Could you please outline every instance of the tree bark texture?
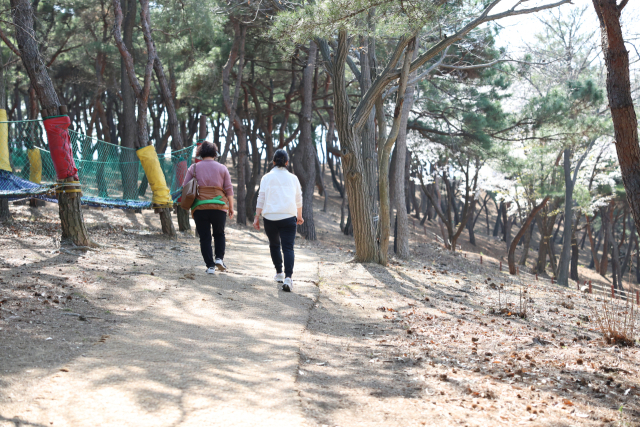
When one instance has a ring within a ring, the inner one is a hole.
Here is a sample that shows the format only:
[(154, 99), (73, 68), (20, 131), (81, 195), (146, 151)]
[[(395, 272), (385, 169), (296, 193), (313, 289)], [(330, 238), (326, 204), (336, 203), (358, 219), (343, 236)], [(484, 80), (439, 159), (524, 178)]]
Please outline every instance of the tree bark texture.
[[(136, 135), (136, 123), (135, 96), (128, 77), (125, 63), (125, 59), (121, 57), (121, 74), (122, 118), (123, 125), (121, 133), (121, 146), (129, 148), (137, 148)], [(120, 169), (123, 186), (123, 197), (126, 199), (137, 199), (137, 190), (138, 168), (130, 166), (137, 163), (138, 159), (132, 150), (122, 150), (120, 157)], [(137, 0), (123, 0), (123, 4), (125, 11), (123, 26), (123, 42), (129, 52), (133, 52), (133, 30), (135, 26), (137, 6)]]
[(9, 202), (7, 198), (0, 198), (0, 223), (9, 223), (13, 221), (12, 216), (9, 207)]
[[(392, 181), (394, 186), (392, 190), (393, 204), (396, 209), (397, 232), (394, 241), (394, 246), (396, 250), (396, 256), (401, 259), (407, 259), (410, 255), (409, 237), (410, 235), (407, 209), (405, 202), (405, 183), (409, 170), (404, 167), (407, 161), (407, 125), (409, 116), (414, 103), (414, 84), (408, 84), (405, 92), (404, 103), (401, 114), (399, 134), (397, 138), (395, 152), (395, 162), (394, 175)], [(416, 41), (416, 47), (413, 52), (412, 60), (414, 60), (418, 50)], [(409, 80), (415, 77), (415, 72), (409, 76)]]
[(316, 179), (316, 161), (317, 155), (315, 150), (312, 129), (314, 75), (317, 55), (317, 46), (315, 42), (311, 41), (306, 65), (303, 72), (302, 83), (302, 102), (299, 144), (296, 149), (296, 154), (294, 164), (294, 170), (300, 181), (302, 189), (303, 203), (303, 208), (302, 210), (304, 221), (303, 225), (298, 225), (298, 232), (306, 239), (312, 241), (316, 241), (316, 234), (313, 213), (313, 201)]
[[(409, 43), (404, 54), (404, 58), (395, 107), (392, 127), (389, 135), (381, 148), (382, 152), (379, 156), (379, 166), (378, 182), (380, 201), (380, 220), (379, 224), (380, 230), (380, 263), (385, 266), (388, 262), (388, 248), (390, 236), (390, 208), (389, 185), (389, 165), (391, 152), (399, 134), (402, 121), (402, 114), (404, 107), (406, 90), (409, 76), (409, 69), (416, 45), (414, 40)], [(399, 204), (404, 206), (404, 196)], [(404, 187), (404, 178), (401, 183)]]
[(638, 124), (631, 92), (629, 68), (629, 55), (625, 45), (620, 21), (621, 13), (627, 2), (623, 0), (619, 6), (615, 0), (593, 0), (593, 4), (600, 23), (602, 49), (604, 54), (607, 73), (606, 86), (614, 129), (616, 149), (628, 203), (633, 213), (637, 229), (640, 229), (640, 147), (638, 139)]
[[(376, 230), (373, 213), (374, 201), (367, 196), (363, 162), (361, 148), (357, 145), (353, 127), (349, 124), (350, 110), (350, 104), (346, 88), (345, 73), (345, 68), (349, 42), (346, 30), (339, 30), (338, 46), (330, 66), (333, 75), (334, 109), (336, 122), (342, 153), (341, 157), (348, 199), (349, 212), (352, 218), (356, 248), (355, 260), (359, 262), (379, 262), (379, 250), (376, 240)], [(325, 60), (331, 55), (322, 53)]]

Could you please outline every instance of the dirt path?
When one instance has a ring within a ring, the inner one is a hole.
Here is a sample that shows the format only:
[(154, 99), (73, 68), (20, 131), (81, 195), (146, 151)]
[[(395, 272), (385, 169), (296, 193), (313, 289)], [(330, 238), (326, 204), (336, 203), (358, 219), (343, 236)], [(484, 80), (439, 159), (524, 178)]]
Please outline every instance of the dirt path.
[[(127, 317), (123, 316), (97, 343), (40, 378), (11, 382), (5, 393), (11, 397), (0, 404), (0, 426), (208, 426), (219, 425), (306, 426), (302, 407), (294, 389), (298, 371), (300, 339), (317, 295), (318, 264), (313, 253), (297, 248), (295, 285), (294, 294), (283, 293), (272, 280), (273, 272), (264, 236), (243, 230), (228, 229), (229, 249), (226, 256), (231, 272), (213, 276), (204, 274), (195, 239), (187, 239), (178, 250), (155, 251), (156, 262), (180, 266), (178, 271), (160, 271), (147, 279), (160, 287), (156, 299)], [(126, 310), (127, 303), (115, 293), (111, 304)], [(128, 301), (129, 306), (135, 306), (137, 301)]]

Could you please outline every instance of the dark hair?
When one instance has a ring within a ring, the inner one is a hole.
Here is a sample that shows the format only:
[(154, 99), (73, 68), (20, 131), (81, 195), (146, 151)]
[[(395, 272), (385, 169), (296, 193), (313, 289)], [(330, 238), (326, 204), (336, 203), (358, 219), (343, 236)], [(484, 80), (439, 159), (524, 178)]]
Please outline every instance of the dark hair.
[(289, 159), (288, 155), (284, 149), (278, 149), (274, 154), (273, 161), (276, 167), (285, 167), (289, 160)]
[(212, 143), (205, 140), (197, 150), (196, 152), (196, 156), (201, 158), (210, 157), (216, 158), (218, 155), (218, 150), (215, 144)]

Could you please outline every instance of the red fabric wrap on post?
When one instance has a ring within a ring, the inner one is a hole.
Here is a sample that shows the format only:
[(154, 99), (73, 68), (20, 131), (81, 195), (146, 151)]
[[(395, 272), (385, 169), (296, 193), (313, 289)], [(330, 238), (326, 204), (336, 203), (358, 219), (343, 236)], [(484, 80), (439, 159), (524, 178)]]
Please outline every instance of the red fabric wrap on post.
[(68, 129), (71, 123), (70, 118), (66, 116), (44, 119), (44, 125), (47, 135), (50, 152), (58, 180), (63, 180), (72, 176), (77, 182), (78, 178), (77, 170), (73, 157)]

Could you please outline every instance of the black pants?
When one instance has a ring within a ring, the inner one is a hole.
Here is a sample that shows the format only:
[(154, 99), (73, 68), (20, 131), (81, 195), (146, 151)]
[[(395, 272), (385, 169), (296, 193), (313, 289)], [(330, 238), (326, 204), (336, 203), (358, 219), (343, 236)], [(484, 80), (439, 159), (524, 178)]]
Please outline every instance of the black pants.
[(284, 256), (284, 269), (285, 277), (292, 277), (294, 262), (294, 245), (296, 234), (296, 217), (292, 217), (281, 220), (273, 221), (264, 218), (264, 228), (269, 240), (269, 244), (272, 261), (276, 269), (277, 273), (282, 273), (282, 268), (283, 260), (282, 253)]
[(225, 249), (225, 228), (227, 213), (222, 210), (204, 209), (194, 211), (193, 216), (199, 236), (202, 256), (207, 267), (212, 267), (215, 265), (212, 246), (212, 234), (215, 245), (215, 258), (224, 259)]

